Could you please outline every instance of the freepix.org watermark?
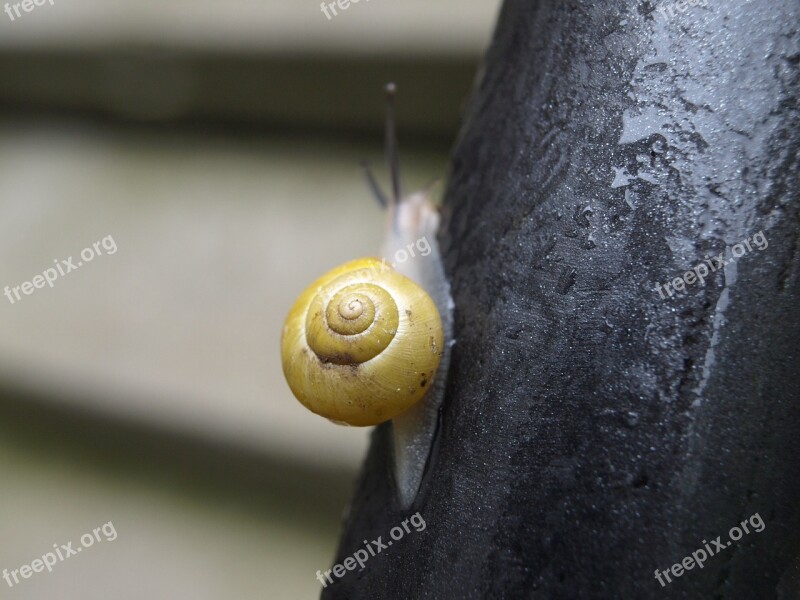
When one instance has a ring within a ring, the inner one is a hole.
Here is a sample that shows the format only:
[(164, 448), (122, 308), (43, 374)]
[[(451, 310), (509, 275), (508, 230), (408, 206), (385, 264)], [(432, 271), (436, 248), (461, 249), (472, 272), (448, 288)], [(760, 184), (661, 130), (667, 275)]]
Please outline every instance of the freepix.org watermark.
[(418, 533), (425, 530), (426, 524), (420, 513), (418, 512), (401, 522), (401, 526), (394, 526), (389, 533), (391, 539), (384, 543), (381, 536), (370, 542), (364, 540), (364, 547), (357, 550), (350, 556), (344, 559), (341, 564), (335, 564), (331, 569), (324, 572), (317, 571), (316, 576), (323, 586), (334, 583), (331, 574), (340, 579), (349, 571), (354, 570), (358, 565), (362, 571), (367, 561), (393, 544), (393, 541), (398, 541), (403, 538), (405, 534), (411, 532), (409, 522)]
[[(432, 248), (427, 238), (423, 236), (411, 243), (407, 244), (406, 248), (400, 248), (395, 251), (394, 256), (395, 262), (391, 263), (393, 267), (397, 264), (401, 264), (412, 258), (416, 258), (415, 249), (419, 254), (421, 256), (426, 257), (432, 252)], [(382, 262), (386, 262), (386, 258), (384, 257)]]
[(417, 258), (417, 253), (422, 257), (426, 257), (430, 255), (432, 251), (432, 247), (426, 237), (422, 237), (409, 244), (404, 248), (397, 249), (394, 254), (394, 262), (388, 262), (386, 257), (381, 258), (378, 265), (363, 268), (358, 271), (365, 275), (382, 273), (395, 268), (400, 264), (402, 264), (413, 258)]
[(22, 299), (22, 295), (30, 295), (37, 289), (42, 288), (47, 284), (51, 289), (57, 279), (79, 268), (102, 254), (104, 249), (109, 256), (117, 253), (117, 246), (112, 236), (108, 235), (101, 240), (96, 242), (91, 246), (83, 249), (80, 254), (81, 260), (75, 263), (72, 256), (65, 260), (54, 259), (55, 266), (44, 270), (41, 274), (34, 276), (31, 281), (27, 281), (15, 286), (5, 286), (3, 293), (12, 305)]
[[(109, 522), (81, 536), (80, 541), (80, 546), (73, 548), (73, 541), (65, 544), (53, 544), (53, 551), (45, 553), (39, 558), (34, 559), (30, 564), (25, 564), (14, 570), (3, 569), (2, 576), (10, 588), (21, 582), (20, 578), (28, 579), (35, 573), (40, 573), (46, 570), (51, 573), (54, 566), (79, 553), (85, 548), (91, 548), (96, 542), (113, 541), (117, 538), (117, 533), (112, 521)], [(102, 532), (104, 539), (100, 538)]]
[[(343, 11), (348, 9), (351, 4), (357, 4), (360, 0), (338, 0), (335, 2), (328, 2), (330, 3), (322, 2), (321, 5), (321, 11), (326, 16), (329, 21), (332, 19), (331, 13), (335, 16), (339, 16), (336, 9), (338, 5), (338, 8)], [(371, 0), (365, 0), (365, 2), (369, 2)]]
[(762, 230), (752, 236), (734, 245), (730, 250), (730, 258), (725, 260), (726, 250), (714, 257), (707, 257), (700, 263), (679, 277), (674, 278), (671, 282), (656, 285), (655, 289), (662, 299), (666, 298), (664, 291), (671, 297), (674, 292), (670, 290), (670, 286), (676, 291), (681, 292), (685, 290), (687, 286), (698, 282), (703, 286), (705, 282), (705, 277), (719, 269), (734, 262), (748, 252), (752, 252), (754, 246), (760, 251), (768, 248), (768, 242)]
[(22, 16), (20, 9), (25, 12), (30, 12), (37, 6), (41, 6), (48, 2), (52, 7), (54, 4), (54, 0), (22, 0), (21, 2), (13, 3), (5, 3), (4, 10), (12, 22), (17, 18)]
[(682, 13), (686, 12), (691, 7), (701, 6), (705, 7), (709, 6), (707, 0), (678, 0), (674, 2), (666, 2), (661, 4), (656, 10), (656, 12), (662, 15), (665, 19), (674, 17), (676, 15), (676, 11)]
[(731, 528), (728, 533), (730, 539), (726, 542), (721, 542), (721, 536), (717, 537), (709, 543), (705, 540), (701, 541), (704, 546), (696, 550), (669, 568), (662, 571), (655, 569), (655, 577), (662, 587), (666, 587), (665, 578), (667, 583), (672, 583), (671, 575), (677, 578), (697, 566), (702, 569), (707, 559), (732, 545), (732, 541), (738, 541), (746, 534), (751, 533), (748, 523), (756, 533), (765, 530), (765, 524), (759, 513), (755, 513), (747, 520), (742, 521), (739, 525)]

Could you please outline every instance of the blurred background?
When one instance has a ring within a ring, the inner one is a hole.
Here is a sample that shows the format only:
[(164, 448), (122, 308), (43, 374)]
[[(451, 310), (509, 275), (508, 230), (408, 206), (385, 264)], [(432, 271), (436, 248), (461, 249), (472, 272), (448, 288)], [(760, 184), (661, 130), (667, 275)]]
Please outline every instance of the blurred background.
[(49, 0), (25, 13), (0, 12), (0, 286), (14, 288), (71, 257), (77, 266), (82, 250), (110, 237), (90, 261), (19, 300), (0, 295), (0, 569), (13, 570), (111, 521), (118, 535), (12, 587), (0, 578), (0, 596), (21, 599), (211, 599), (316, 598), (321, 590), (315, 571), (330, 568), (344, 511), (370, 430), (338, 427), (307, 412), (292, 398), (281, 373), (277, 346), (283, 319), (296, 295), (317, 276), (340, 262), (379, 251), (384, 218), (363, 180), (358, 161), (371, 160), (384, 184), (382, 85), (391, 79), (398, 84), (398, 119), (404, 184), (409, 191), (444, 175), (464, 104), (494, 24), (499, 2), (363, 0), (327, 18), (317, 2), (170, 0)]

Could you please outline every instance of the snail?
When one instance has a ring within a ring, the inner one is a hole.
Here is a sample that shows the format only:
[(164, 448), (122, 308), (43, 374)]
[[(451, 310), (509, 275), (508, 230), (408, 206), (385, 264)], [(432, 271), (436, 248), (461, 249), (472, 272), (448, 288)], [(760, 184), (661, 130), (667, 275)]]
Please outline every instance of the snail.
[(296, 300), (286, 319), (281, 340), (282, 370), (295, 397), (308, 409), (339, 424), (370, 426), (392, 420), (395, 482), (401, 507), (407, 508), (416, 496), (437, 428), (438, 415), (444, 391), (452, 341), (452, 299), (436, 240), (440, 216), (427, 190), (404, 196), (401, 190), (394, 115), (394, 84), (387, 84), (386, 144), (393, 192), (388, 198), (381, 190), (368, 166), (364, 165), (369, 186), (379, 203), (387, 209), (387, 231), (383, 254), (397, 258), (395, 265), (376, 258), (356, 259), (329, 271), (311, 284)]

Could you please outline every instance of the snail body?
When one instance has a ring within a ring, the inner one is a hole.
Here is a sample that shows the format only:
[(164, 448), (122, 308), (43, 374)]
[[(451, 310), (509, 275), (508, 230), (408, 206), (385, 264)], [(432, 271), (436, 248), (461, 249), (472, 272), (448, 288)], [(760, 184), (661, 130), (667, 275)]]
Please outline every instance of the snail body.
[(426, 256), (419, 255), (396, 266), (398, 270), (424, 288), (437, 307), (441, 319), (444, 342), (439, 372), (423, 399), (392, 420), (395, 482), (400, 505), (406, 509), (410, 507), (420, 487), (438, 426), (440, 408), (444, 398), (453, 340), (453, 317), (454, 305), (437, 241), (440, 218), (439, 212), (427, 192), (418, 192), (402, 198), (400, 202), (390, 205), (387, 216), (386, 238), (382, 250), (388, 255), (395, 255), (398, 250), (419, 244), (419, 240), (426, 240), (429, 251)]
[(435, 303), (419, 285), (376, 258), (364, 258), (351, 261), (330, 271), (315, 281), (297, 299), (285, 322), (281, 343), (283, 371), (290, 388), (299, 401), (311, 411), (336, 422), (359, 426), (377, 425), (403, 412), (423, 398), (438, 369), (444, 345), (441, 319)]

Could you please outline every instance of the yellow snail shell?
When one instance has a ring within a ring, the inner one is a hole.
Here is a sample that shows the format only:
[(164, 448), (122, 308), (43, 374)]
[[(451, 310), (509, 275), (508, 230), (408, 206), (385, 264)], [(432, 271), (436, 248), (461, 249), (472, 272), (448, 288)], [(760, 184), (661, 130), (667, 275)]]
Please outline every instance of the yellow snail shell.
[(285, 322), (281, 342), (283, 372), (294, 395), (311, 411), (336, 422), (359, 426), (375, 425), (395, 417), (420, 400), (428, 390), (440, 363), (443, 347), (443, 327), (436, 305), (422, 288), (384, 262), (374, 258), (364, 258), (351, 261), (330, 271), (318, 279), (297, 299)]

